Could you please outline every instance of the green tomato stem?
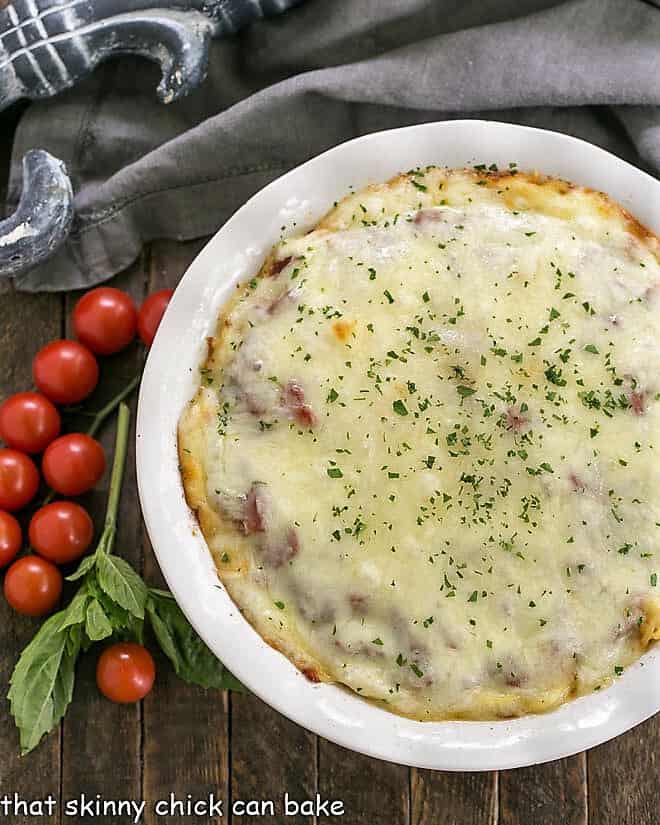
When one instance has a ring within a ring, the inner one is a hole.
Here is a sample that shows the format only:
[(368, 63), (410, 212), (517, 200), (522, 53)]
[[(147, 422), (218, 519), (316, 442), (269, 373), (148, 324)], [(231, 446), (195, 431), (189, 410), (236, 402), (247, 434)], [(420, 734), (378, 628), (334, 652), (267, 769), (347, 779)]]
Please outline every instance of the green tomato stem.
[(123, 389), (100, 410), (96, 413), (90, 426), (87, 430), (87, 434), (91, 437), (94, 437), (104, 422), (115, 410), (134, 390), (138, 385), (141, 378), (141, 374), (137, 374)]
[(130, 409), (124, 402), (120, 402), (117, 423), (117, 429), (115, 441), (115, 448), (106, 515), (104, 534), (99, 544), (99, 551), (110, 553), (115, 540), (117, 516), (128, 447), (130, 416)]

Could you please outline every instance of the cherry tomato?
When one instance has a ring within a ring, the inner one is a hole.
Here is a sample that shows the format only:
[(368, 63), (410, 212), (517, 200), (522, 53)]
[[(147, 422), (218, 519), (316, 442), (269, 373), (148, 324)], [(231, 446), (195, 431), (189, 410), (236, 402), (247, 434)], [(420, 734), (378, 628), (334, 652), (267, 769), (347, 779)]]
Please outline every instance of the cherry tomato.
[(124, 704), (134, 703), (144, 698), (151, 690), (155, 680), (156, 670), (153, 658), (149, 652), (143, 646), (133, 643), (119, 643), (109, 647), (103, 652), (98, 661), (96, 673), (97, 685), (102, 694), (111, 701)]
[(118, 352), (130, 344), (136, 334), (138, 313), (132, 299), (128, 294), (117, 289), (108, 287), (100, 287), (85, 294), (76, 304), (73, 314), (73, 326), (77, 339), (97, 355), (110, 355)]
[(36, 494), (39, 486), (39, 473), (33, 461), (23, 453), (12, 449), (0, 448), (0, 508), (5, 510), (12, 511), (20, 510), (28, 504)]
[(146, 346), (150, 347), (153, 341), (162, 318), (170, 301), (174, 291), (170, 289), (164, 289), (152, 294), (145, 299), (140, 309), (138, 319), (138, 330), (140, 337)]
[(93, 522), (86, 510), (76, 503), (67, 501), (57, 501), (40, 508), (32, 517), (29, 527), (29, 538), (31, 546), (42, 556), (56, 564), (65, 564), (80, 558), (90, 546), (93, 536)]
[(57, 340), (45, 346), (36, 354), (32, 365), (34, 381), (40, 391), (55, 403), (68, 405), (78, 403), (90, 395), (98, 383), (99, 369), (93, 354), (81, 344), (75, 341)]
[(12, 562), (20, 550), (22, 543), (22, 532), (18, 521), (10, 514), (0, 510), (0, 567), (4, 567)]
[(29, 453), (40, 453), (59, 435), (61, 427), (60, 415), (54, 405), (43, 395), (33, 392), (23, 392), (9, 397), (0, 407), (0, 436), (11, 448)]
[(63, 586), (63, 577), (57, 567), (50, 562), (38, 556), (31, 555), (20, 558), (10, 566), (5, 576), (4, 587), (4, 594), (9, 604), (19, 613), (30, 616), (43, 616), (51, 612), (60, 600)]
[(43, 455), (42, 470), (47, 484), (63, 496), (77, 496), (91, 489), (101, 478), (105, 469), (105, 454), (100, 443), (86, 434), (74, 433), (60, 437), (50, 444)]

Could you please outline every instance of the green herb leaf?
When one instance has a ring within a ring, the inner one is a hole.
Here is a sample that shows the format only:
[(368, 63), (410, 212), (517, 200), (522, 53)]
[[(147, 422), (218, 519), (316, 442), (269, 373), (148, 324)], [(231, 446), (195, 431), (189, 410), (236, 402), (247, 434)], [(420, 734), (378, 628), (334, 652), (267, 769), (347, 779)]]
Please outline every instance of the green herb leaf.
[(75, 665), (80, 649), (79, 635), (60, 628), (66, 611), (61, 611), (47, 620), (23, 652), (12, 674), (8, 696), (10, 709), (20, 733), (21, 750), (24, 755), (33, 750), (45, 735), (59, 723), (71, 701), (75, 675)]
[(145, 607), (148, 593), (146, 585), (142, 579), (124, 559), (114, 555), (102, 554), (99, 558), (97, 564), (97, 572), (98, 582), (101, 588), (111, 599), (138, 619), (143, 619), (145, 614)]
[(394, 401), (392, 405), (394, 412), (401, 416), (405, 416), (408, 415), (408, 411), (403, 401), (398, 399)]
[(86, 609), (90, 596), (87, 589), (84, 585), (71, 601), (67, 608), (60, 613), (62, 618), (60, 630), (64, 630), (75, 625), (83, 624), (85, 620)]
[(96, 563), (96, 555), (92, 554), (83, 558), (80, 564), (74, 573), (66, 578), (67, 581), (75, 581), (80, 579), (93, 569)]
[(113, 632), (113, 627), (101, 604), (98, 600), (94, 599), (87, 607), (85, 622), (85, 630), (86, 634), (91, 641), (99, 641), (111, 636)]
[(566, 386), (567, 382), (562, 375), (562, 370), (557, 368), (556, 365), (552, 365), (547, 369), (545, 370), (544, 374), (547, 380), (551, 383), (557, 386)]
[(460, 385), (456, 387), (458, 394), (462, 397), (467, 397), (473, 395), (476, 391), (476, 389), (466, 386)]
[(146, 612), (158, 642), (165, 654), (171, 662), (178, 676), (188, 682), (207, 688), (228, 689), (236, 691), (244, 691), (243, 687), (215, 656), (193, 629), (178, 606), (171, 594), (157, 590), (150, 590), (146, 606)]

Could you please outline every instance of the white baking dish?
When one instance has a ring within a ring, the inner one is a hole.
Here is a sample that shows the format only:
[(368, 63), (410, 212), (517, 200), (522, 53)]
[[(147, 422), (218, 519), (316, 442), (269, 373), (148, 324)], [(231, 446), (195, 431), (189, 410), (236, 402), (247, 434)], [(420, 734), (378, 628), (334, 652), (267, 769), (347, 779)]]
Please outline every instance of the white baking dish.
[(234, 291), (236, 283), (253, 275), (285, 226), (288, 233), (309, 228), (352, 187), (358, 189), (419, 165), (433, 164), (454, 167), (484, 163), (506, 168), (514, 161), (521, 170), (537, 170), (606, 192), (652, 229), (660, 234), (660, 182), (596, 146), (559, 133), (495, 122), (463, 120), (428, 124), (376, 133), (342, 144), (279, 178), (248, 201), (220, 230), (193, 263), (178, 287), (149, 356), (140, 393), (137, 452), (139, 489), (146, 524), (162, 570), (181, 607), (205, 641), (248, 688), (280, 712), (305, 727), (348, 748), (404, 764), (446, 770), (501, 769), (533, 764), (573, 754), (614, 737), (660, 710), (660, 657), (654, 648), (608, 689), (570, 702), (550, 714), (496, 722), (416, 722), (396, 716), (337, 686), (311, 684), (285, 657), (268, 646), (241, 615), (218, 581), (208, 548), (184, 499), (177, 458), (176, 427), (181, 410), (197, 388), (205, 336), (212, 330), (221, 306)]

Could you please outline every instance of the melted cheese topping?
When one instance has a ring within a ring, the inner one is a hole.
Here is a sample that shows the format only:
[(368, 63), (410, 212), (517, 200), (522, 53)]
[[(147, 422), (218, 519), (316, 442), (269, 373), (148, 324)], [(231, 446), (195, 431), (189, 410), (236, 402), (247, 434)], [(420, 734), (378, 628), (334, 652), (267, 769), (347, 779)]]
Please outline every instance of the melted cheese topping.
[(655, 445), (660, 421), (659, 268), (656, 240), (604, 196), (559, 182), (525, 175), (495, 175), (429, 168), (346, 198), (313, 233), (280, 242), (259, 276), (243, 289), (221, 324), (202, 374), (201, 390), (182, 418), (180, 444), (185, 486), (228, 589), (253, 625), (314, 678), (335, 681), (416, 719), (489, 718), (544, 710), (609, 682), (660, 633), (657, 575), (660, 571), (660, 468)]

